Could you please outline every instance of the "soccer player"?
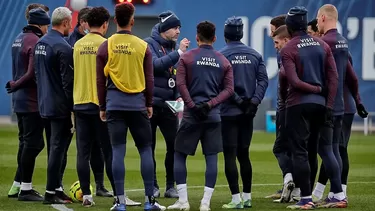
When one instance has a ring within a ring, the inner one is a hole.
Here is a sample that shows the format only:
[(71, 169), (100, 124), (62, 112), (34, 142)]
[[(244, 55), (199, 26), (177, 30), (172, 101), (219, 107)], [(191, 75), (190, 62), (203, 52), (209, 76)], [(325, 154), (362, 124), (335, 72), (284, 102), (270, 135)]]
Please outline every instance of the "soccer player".
[(188, 155), (194, 155), (199, 141), (201, 140), (202, 149), (205, 156), (206, 166), (204, 194), (200, 204), (200, 211), (206, 211), (210, 210), (210, 202), (216, 181), (217, 177), (217, 154), (223, 151), (221, 133), (220, 104), (226, 100), (234, 93), (233, 80), (233, 70), (228, 60), (221, 54), (213, 49), (213, 44), (216, 40), (215, 32), (216, 28), (214, 24), (207, 21), (203, 21), (197, 25), (197, 32), (196, 39), (199, 47), (184, 53), (180, 58), (177, 73), (177, 87), (185, 103), (185, 107), (182, 120), (176, 136), (174, 171), (179, 199), (167, 209), (189, 210), (190, 206), (188, 201), (187, 186), (186, 181), (187, 177), (186, 160)]
[[(281, 128), (280, 124), (284, 121), (280, 121), (280, 113), (279, 115), (280, 109), (280, 105), (279, 98), (277, 99), (276, 118), (276, 137), (274, 146), (274, 150), (273, 150), (275, 155), (279, 162), (280, 159), (284, 161), (284, 160), (289, 159), (290, 155), (290, 153), (286, 153), (286, 151), (282, 149), (282, 148), (279, 143), (282, 142), (281, 139), (283, 137), (281, 132), (280, 132), (279, 128)], [(278, 28), (283, 25), (285, 25), (285, 21), (286, 15), (283, 14), (275, 17), (271, 19), (270, 24), (270, 36), (272, 39), (273, 35), (273, 34), (276, 30)], [(266, 198), (277, 199), (281, 199), (282, 190), (283, 189), (276, 191), (276, 193), (270, 195), (265, 197)], [(276, 52), (278, 67), (279, 69), (281, 65), (280, 55), (279, 54), (279, 50), (277, 50)]]
[[(273, 150), (273, 152), (277, 159), (281, 170), (283, 175), (283, 183), (284, 185), (279, 199), (274, 202), (289, 202), (291, 196), (299, 196), (300, 192), (299, 187), (295, 188), (293, 177), (293, 166), (289, 144), (287, 138), (285, 123), (285, 115), (286, 113), (285, 108), (286, 94), (285, 89), (282, 94), (280, 87), (285, 86), (286, 82), (285, 81), (286, 79), (285, 72), (281, 64), (280, 66), (278, 82), (278, 92), (277, 111), (276, 116), (277, 134)], [(278, 53), (281, 50), (291, 38), (288, 32), (286, 25), (282, 25), (273, 32), (273, 36), (274, 46)]]
[(13, 79), (6, 84), (8, 93), (12, 93), (13, 109), (17, 116), (20, 140), (22, 140), (22, 148), (19, 152), (19, 156), (18, 160), (19, 164), (18, 171), (19, 180), (16, 178), (21, 184), (17, 189), (14, 184), (8, 194), (9, 197), (16, 196), (21, 201), (43, 201), (43, 197), (36, 191), (32, 188), (32, 179), (36, 158), (44, 147), (43, 132), (43, 122), (38, 111), (37, 94), (33, 64), (33, 50), (39, 38), (43, 36), (47, 32), (50, 19), (47, 13), (41, 8), (31, 9), (28, 15), (29, 17), (27, 26), (23, 28), (23, 32), (18, 35), (12, 45), (12, 62), (13, 72), (12, 70)]
[[(283, 67), (287, 77), (288, 83), (288, 87), (280, 87), (280, 89), (288, 89), (288, 93), (286, 103), (286, 129), (288, 136), (288, 140), (292, 149), (294, 174), (295, 180), (299, 181), (301, 192), (301, 200), (296, 204), (287, 207), (293, 209), (314, 209), (315, 207), (311, 197), (310, 173), (310, 167), (308, 161), (308, 142), (316, 140), (309, 140), (310, 133), (319, 133), (324, 123), (330, 126), (332, 123), (332, 110), (335, 96), (337, 91), (338, 77), (334, 60), (332, 53), (328, 45), (323, 41), (316, 37), (312, 37), (307, 34), (307, 11), (304, 7), (296, 6), (289, 10), (286, 20), (286, 26), (292, 38), (282, 49), (280, 53)], [(331, 148), (326, 147), (324, 151), (319, 153), (327, 166), (334, 172), (339, 170)], [(326, 87), (327, 91), (327, 100), (322, 94), (322, 87)], [(324, 134), (327, 141), (331, 141), (329, 135)], [(325, 127), (327, 131), (331, 128)], [(338, 189), (337, 194), (341, 191)]]
[(309, 35), (314, 36), (321, 37), (321, 35), (318, 30), (317, 23), (317, 19), (313, 19), (312, 21), (308, 22), (308, 26), (307, 31)]
[(284, 14), (277, 16), (271, 19), (270, 24), (270, 37), (273, 37), (273, 33), (277, 30), (276, 29), (283, 25), (285, 25), (285, 21), (286, 15)]
[[(19, 194), (21, 186), (21, 159), (24, 146), (23, 132), (23, 125), (21, 121), (18, 121), (18, 127), (19, 131), (18, 135), (19, 139), (19, 143), (17, 155), (17, 168), (12, 186), (8, 192), (8, 197), (11, 198), (17, 198)], [(49, 9), (47, 6), (41, 4), (33, 3), (34, 4), (29, 4), (26, 8), (25, 13), (25, 17), (28, 22), (30, 17), (29, 13), (31, 9), (35, 9), (40, 7), (41, 8), (48, 13)], [(13, 91), (12, 92), (11, 82), (8, 83), (10, 84), (6, 86), (6, 88), (8, 93), (12, 93)], [(29, 32), (25, 35), (35, 34), (35, 29), (34, 31), (30, 30), (25, 30)], [(24, 74), (28, 77), (23, 77), (27, 79), (31, 79), (34, 77), (29, 74)], [(15, 93), (13, 93), (13, 104), (15, 104), (17, 100), (16, 101)], [(30, 49), (35, 47), (36, 42), (36, 40), (34, 44), (29, 45)], [(27, 71), (26, 67), (22, 67), (24, 68), (22, 73), (26, 73)], [(15, 109), (15, 105), (13, 105), (13, 110), (17, 113)], [(33, 74), (34, 76), (34, 74), (33, 70), (31, 74)], [(32, 55), (33, 54), (28, 55), (31, 57)], [(39, 32), (37, 36), (40, 35)], [(37, 110), (37, 104), (36, 106), (35, 104), (36, 108)], [(23, 118), (19, 119), (17, 120), (23, 120), (21, 119)], [(36, 93), (33, 95), (36, 96)], [(20, 46), (16, 47), (19, 48)], [(28, 28), (30, 27), (25, 27)], [(27, 59), (29, 58), (24, 58)]]
[[(233, 68), (234, 86), (235, 95), (221, 105), (222, 133), (224, 159), (225, 161), (225, 173), (232, 196), (232, 201), (221, 206), (226, 209), (234, 209), (238, 208), (251, 207), (252, 166), (250, 160), (249, 149), (253, 132), (253, 119), (256, 114), (258, 106), (261, 102), (268, 86), (268, 78), (265, 64), (261, 55), (252, 48), (245, 45), (240, 41), (243, 36), (243, 23), (241, 18), (237, 17), (231, 17), (226, 20), (224, 30), (224, 35), (227, 45), (219, 51), (229, 60)], [(238, 181), (237, 158), (240, 165), (241, 176), (243, 183), (243, 187), (242, 200), (240, 194)]]
[(166, 153), (164, 162), (166, 171), (166, 192), (164, 193), (164, 197), (171, 198), (178, 198), (178, 194), (174, 186), (175, 181), (173, 173), (174, 153), (174, 143), (178, 125), (178, 118), (167, 106), (165, 101), (182, 100), (177, 91), (175, 80), (176, 79), (175, 74), (176, 74), (175, 67), (181, 54), (187, 50), (189, 43), (189, 41), (185, 38), (180, 41), (179, 49), (176, 52), (176, 42), (180, 33), (181, 22), (177, 16), (172, 11), (168, 11), (160, 14), (159, 16), (160, 22), (153, 27), (151, 37), (146, 38), (145, 40), (149, 45), (152, 53), (155, 82), (154, 92), (153, 115), (151, 119), (152, 135), (152, 141), (153, 159), (155, 167), (154, 178), (154, 196), (159, 198), (160, 194), (159, 187), (156, 176), (155, 148), (156, 144), (156, 129), (159, 128), (164, 137), (166, 145)]
[(115, 8), (115, 21), (117, 25), (117, 33), (113, 35), (99, 47), (97, 58), (97, 85), (101, 119), (107, 123), (113, 153), (112, 168), (116, 193), (119, 201), (110, 209), (113, 211), (126, 211), (126, 201), (124, 193), (124, 178), (125, 174), (124, 159), (126, 152), (126, 145), (127, 129), (129, 128), (141, 158), (141, 173), (143, 178), (145, 189), (145, 199), (144, 210), (164, 210), (165, 208), (157, 203), (153, 195), (153, 179), (154, 167), (152, 158), (151, 139), (151, 132), (150, 119), (152, 115), (152, 107), (154, 79), (152, 64), (152, 55), (146, 42), (131, 34), (131, 30), (134, 24), (134, 16), (135, 8), (130, 2), (117, 4)]
[[(98, 47), (106, 40), (103, 36), (107, 33), (108, 23), (110, 16), (109, 12), (103, 7), (95, 7), (88, 12), (86, 19), (90, 28), (90, 33), (75, 43), (73, 56), (74, 60), (74, 87), (73, 91), (75, 116), (76, 120), (77, 154), (77, 171), (83, 195), (83, 206), (89, 207), (95, 204), (90, 189), (90, 157), (101, 157), (101, 152), (96, 154), (92, 151), (93, 143), (97, 142), (96, 146), (100, 146), (100, 142), (107, 142), (109, 145), (109, 137), (106, 125), (99, 117), (98, 97), (96, 83), (96, 55)], [(104, 148), (103, 152), (106, 157), (106, 171), (115, 192), (112, 173), (112, 152), (111, 148)]]
[(49, 121), (51, 128), (50, 147), (51, 147), (48, 161), (47, 174), (47, 183), (44, 204), (56, 204), (71, 203), (71, 199), (64, 193), (60, 183), (61, 178), (59, 173), (66, 148), (71, 136), (70, 128), (72, 128), (71, 115), (73, 104), (73, 58), (71, 46), (65, 41), (64, 36), (68, 35), (71, 25), (71, 11), (65, 7), (57, 7), (52, 14), (52, 30), (38, 41), (35, 47), (34, 56), (34, 66), (37, 84), (38, 100), (39, 111), (41, 116)]
[[(357, 110), (358, 115), (362, 118), (366, 118), (368, 115), (368, 113), (364, 107), (360, 102), (360, 97), (357, 91), (350, 91), (354, 89), (349, 89), (348, 83), (349, 84), (355, 88), (358, 87), (358, 80), (354, 72), (347, 72), (347, 78), (355, 79), (351, 83), (346, 82), (344, 85), (344, 103), (345, 109), (344, 113), (342, 126), (341, 135), (339, 146), (340, 155), (342, 160), (343, 165), (341, 179), (343, 191), (347, 198), (347, 187), (349, 168), (349, 160), (348, 153), (347, 149), (350, 138), (351, 132), (351, 128), (354, 116)], [(349, 60), (352, 65), (352, 59), (349, 54)], [(348, 74), (354, 74), (351, 78)]]
[[(344, 100), (344, 84), (346, 84), (350, 91), (354, 95), (356, 104), (358, 108), (364, 108), (361, 103), (358, 91), (358, 82), (349, 59), (348, 42), (337, 30), (336, 23), (338, 19), (338, 13), (336, 7), (330, 4), (326, 4), (321, 7), (318, 12), (317, 18), (319, 33), (324, 34), (322, 38), (330, 47), (333, 53), (339, 77), (339, 83), (333, 112), (334, 118), (333, 140), (332, 145), (335, 156), (340, 167), (340, 174), (342, 171), (342, 160), (340, 154), (339, 146), (342, 132), (342, 123), (345, 109)], [(322, 164), (320, 170), (318, 181), (313, 193), (315, 200), (320, 200), (323, 196), (325, 185), (327, 182), (328, 178), (324, 164)], [(334, 198), (332, 190), (332, 184), (331, 186), (331, 190), (326, 200), (320, 205), (323, 207), (342, 206), (346, 207), (346, 201), (340, 202), (340, 199)]]

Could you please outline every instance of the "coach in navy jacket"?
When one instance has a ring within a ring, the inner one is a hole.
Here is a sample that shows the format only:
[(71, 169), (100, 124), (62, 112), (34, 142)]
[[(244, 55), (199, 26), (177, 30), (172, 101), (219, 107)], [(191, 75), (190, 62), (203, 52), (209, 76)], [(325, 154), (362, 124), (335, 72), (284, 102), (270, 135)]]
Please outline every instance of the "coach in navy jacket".
[(44, 202), (48, 204), (58, 204), (67, 203), (68, 197), (63, 193), (60, 182), (59, 170), (60, 170), (64, 153), (71, 136), (70, 130), (72, 126), (71, 119), (71, 115), (73, 104), (73, 61), (72, 48), (63, 37), (68, 35), (71, 25), (71, 21), (72, 17), (69, 9), (65, 7), (60, 7), (55, 9), (52, 15), (52, 30), (45, 36), (41, 38), (35, 46), (34, 57), (34, 68), (37, 81), (38, 101), (40, 115), (49, 121), (51, 128), (50, 152), (47, 171), (47, 184)]
[[(225, 22), (224, 35), (227, 44), (220, 52), (228, 59), (231, 64), (233, 69), (234, 85), (234, 94), (231, 99), (224, 102), (221, 106), (222, 128), (222, 133), (225, 163), (225, 171), (232, 196), (238, 196), (233, 202), (240, 205), (241, 201), (239, 196), (238, 173), (236, 163), (237, 157), (241, 167), (241, 173), (243, 184), (244, 201), (247, 201), (246, 206), (251, 206), (250, 197), (251, 190), (252, 170), (249, 155), (249, 150), (253, 129), (253, 117), (255, 116), (258, 106), (261, 102), (268, 86), (268, 78), (265, 64), (261, 55), (251, 47), (247, 46), (240, 41), (243, 36), (243, 26), (242, 19), (237, 17), (231, 17)], [(228, 204), (223, 207), (230, 207)]]
[[(160, 14), (159, 16), (160, 22), (153, 27), (151, 37), (146, 38), (145, 41), (149, 44), (152, 54), (154, 73), (154, 89), (153, 118), (152, 116), (151, 121), (153, 136), (153, 152), (155, 151), (156, 137), (156, 128), (159, 127), (164, 137), (167, 147), (167, 151), (165, 159), (166, 175), (166, 187), (165, 197), (176, 198), (178, 197), (177, 192), (174, 188), (173, 161), (174, 159), (174, 141), (177, 130), (178, 120), (176, 116), (167, 106), (165, 101), (181, 100), (176, 88), (176, 66), (181, 54), (187, 50), (189, 42), (186, 38), (181, 40), (178, 51), (176, 48), (176, 42), (180, 33), (181, 22), (173, 12), (168, 11)], [(154, 196), (158, 197), (160, 194), (155, 171), (155, 185)]]
[(35, 81), (33, 63), (34, 48), (39, 38), (43, 36), (47, 32), (50, 19), (47, 13), (41, 8), (30, 10), (28, 24), (16, 38), (12, 45), (12, 73), (13, 79), (7, 83), (7, 91), (12, 94), (13, 109), (17, 116), (19, 132), (20, 142), (18, 154), (18, 159), (19, 164), (15, 179), (15, 182), (21, 183), (21, 191), (18, 190), (16, 193), (8, 193), (9, 197), (18, 197), (22, 201), (43, 201), (42, 195), (32, 189), (32, 179), (35, 163), (35, 159), (44, 147), (43, 132), (43, 122), (38, 112), (37, 89)]

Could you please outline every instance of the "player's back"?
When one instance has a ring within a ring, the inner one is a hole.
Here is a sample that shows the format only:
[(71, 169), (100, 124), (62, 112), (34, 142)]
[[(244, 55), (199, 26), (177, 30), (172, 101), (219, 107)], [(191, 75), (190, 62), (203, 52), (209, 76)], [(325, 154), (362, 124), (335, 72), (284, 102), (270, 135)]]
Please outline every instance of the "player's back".
[[(12, 45), (12, 80), (17, 81), (21, 79), (25, 75), (32, 64), (29, 63), (33, 61), (29, 59), (33, 53), (33, 49), (39, 38), (36, 34), (31, 31), (28, 26), (25, 31), (19, 34), (14, 41)], [(37, 104), (37, 96), (36, 85), (35, 80), (29, 80), (29, 81), (12, 93), (12, 99), (14, 112), (33, 112), (38, 111)]]
[[(73, 58), (73, 52), (71, 47), (65, 40), (63, 36), (59, 31), (52, 30), (39, 40), (35, 47), (34, 64), (36, 79), (37, 79), (38, 101), (39, 109), (42, 117), (58, 117), (70, 115), (71, 103), (65, 90), (72, 90), (73, 74), (71, 78), (67, 78), (70, 74), (60, 72), (70, 68), (73, 71), (71, 66)], [(62, 78), (63, 75), (64, 81)]]
[[(222, 49), (220, 51), (228, 60), (231, 64), (233, 69), (234, 86), (234, 90), (237, 95), (242, 99), (249, 99), (253, 98), (257, 88), (258, 83), (262, 83), (261, 81), (257, 81), (258, 75), (263, 69), (265, 73), (266, 71), (262, 56), (255, 50), (239, 41), (231, 41)], [(221, 110), (222, 116), (233, 115), (237, 115), (242, 113), (242, 112), (236, 103), (232, 100), (227, 100), (222, 106)], [(267, 78), (266, 73), (263, 77)], [(267, 82), (266, 86), (269, 84)]]
[(200, 48), (194, 49), (188, 53), (192, 59), (190, 64), (188, 64), (188, 69), (189, 67), (187, 78), (188, 76), (188, 86), (189, 92), (195, 104), (205, 102), (217, 96), (221, 89), (222, 83), (224, 76), (224, 62), (225, 57), (210, 46), (201, 46)]
[(98, 101), (96, 81), (96, 57), (99, 46), (103, 43), (106, 39), (99, 34), (94, 33), (90, 33), (75, 43), (74, 48), (74, 84), (73, 88), (74, 106), (74, 110), (80, 110), (84, 109), (93, 108), (97, 110)]
[(334, 57), (337, 69), (338, 75), (338, 85), (336, 97), (335, 99), (334, 110), (333, 110), (335, 115), (344, 115), (344, 84), (349, 55), (348, 48), (348, 43), (346, 39), (335, 29), (330, 29), (332, 30), (328, 30), (322, 38), (322, 40), (326, 42), (330, 47)]
[[(229, 62), (222, 54), (215, 50), (209, 45), (201, 45), (200, 47), (191, 50), (185, 53), (181, 58), (185, 64), (186, 72), (187, 88), (190, 95), (195, 105), (210, 101), (212, 99), (218, 96), (223, 87), (224, 83), (224, 78), (226, 69), (230, 66)], [(211, 109), (209, 116), (208, 121), (220, 121), (220, 106), (216, 106)], [(183, 115), (187, 114), (188, 112)]]
[[(326, 43), (319, 38), (310, 36), (303, 31), (300, 36), (296, 36), (291, 39), (281, 51), (282, 63), (285, 69), (295, 68), (295, 70), (286, 70), (286, 74), (289, 71), (296, 71), (299, 79), (300, 80), (309, 84), (324, 87), (326, 86), (326, 82), (325, 69), (327, 54), (326, 52), (328, 47)], [(299, 104), (310, 103), (325, 105), (326, 101), (324, 97), (318, 94), (307, 93), (293, 86), (292, 82), (290, 82), (287, 100), (287, 107)]]

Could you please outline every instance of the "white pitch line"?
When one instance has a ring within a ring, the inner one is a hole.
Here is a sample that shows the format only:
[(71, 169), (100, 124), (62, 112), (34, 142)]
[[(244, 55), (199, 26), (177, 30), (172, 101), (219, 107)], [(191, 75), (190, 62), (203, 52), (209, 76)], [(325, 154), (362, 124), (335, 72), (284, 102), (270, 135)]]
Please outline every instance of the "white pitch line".
[[(266, 184), (253, 184), (251, 185), (255, 187), (258, 186), (282, 186), (282, 184), (276, 183), (270, 183)], [(359, 182), (347, 182), (350, 184), (375, 184), (375, 181), (362, 182), (358, 181)], [(131, 189), (127, 190), (125, 189), (126, 192), (135, 192), (144, 191), (144, 189)], [(206, 186), (188, 186), (188, 189), (192, 189), (203, 188)], [(228, 185), (215, 185), (215, 188), (219, 188), (228, 187)], [(162, 189), (166, 189), (164, 188), (159, 188)]]
[(61, 211), (74, 211), (74, 210), (69, 208), (62, 204), (52, 204), (51, 206), (55, 209)]

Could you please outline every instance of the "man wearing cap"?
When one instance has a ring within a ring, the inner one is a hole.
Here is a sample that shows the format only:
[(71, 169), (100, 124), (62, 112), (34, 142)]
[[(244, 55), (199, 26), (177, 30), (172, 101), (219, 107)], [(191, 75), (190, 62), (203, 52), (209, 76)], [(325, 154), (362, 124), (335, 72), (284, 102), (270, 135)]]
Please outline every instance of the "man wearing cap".
[(14, 184), (8, 194), (9, 197), (17, 197), (21, 201), (42, 201), (43, 197), (36, 191), (32, 188), (32, 179), (36, 158), (44, 147), (43, 132), (43, 121), (39, 114), (37, 94), (37, 86), (35, 82), (35, 76), (33, 64), (33, 59), (34, 48), (39, 38), (46, 34), (50, 23), (50, 18), (46, 12), (40, 8), (30, 10), (28, 14), (28, 24), (16, 38), (12, 45), (12, 72), (13, 80), (7, 82), (6, 87), (8, 93), (12, 93), (13, 109), (17, 116), (19, 132), (19, 136), (22, 137), (23, 145), (22, 151), (19, 152), (18, 163), (19, 161), (19, 174), (20, 178), (14, 181), (18, 180), (18, 186)]
[(78, 14), (78, 21), (76, 26), (73, 31), (74, 32), (71, 32), (67, 38), (66, 37), (68, 43), (73, 47), (76, 42), (87, 34), (89, 33), (89, 27), (87, 21), (87, 15), (88, 13), (91, 9), (91, 7), (86, 7), (82, 9), (81, 9)]
[[(288, 81), (287, 86), (282, 86), (279, 88), (283, 90), (287, 89), (286, 110), (286, 128), (293, 158), (294, 178), (299, 182), (301, 191), (301, 200), (295, 205), (287, 206), (291, 209), (314, 209), (315, 205), (312, 201), (310, 179), (310, 168), (308, 160), (308, 142), (318, 142), (309, 138), (309, 136), (314, 135), (322, 130), (321, 138), (328, 142), (332, 140), (332, 129), (332, 111), (338, 83), (338, 76), (333, 55), (328, 45), (320, 39), (307, 34), (307, 11), (304, 7), (296, 6), (289, 10), (286, 20), (287, 29), (292, 38), (282, 49), (280, 53), (282, 64)], [(327, 164), (332, 172), (338, 172), (338, 166), (332, 151), (332, 147), (324, 150), (319, 149), (319, 153), (324, 163)], [(327, 100), (322, 91), (322, 87), (326, 87), (327, 91)]]
[(51, 127), (50, 154), (48, 159), (46, 191), (43, 204), (58, 204), (71, 203), (72, 201), (63, 191), (61, 184), (61, 180), (60, 171), (62, 164), (63, 157), (71, 137), (71, 132), (72, 124), (70, 116), (73, 108), (73, 54), (71, 47), (64, 38), (68, 34), (71, 27), (71, 11), (65, 7), (57, 7), (52, 14), (52, 29), (47, 35), (42, 37), (35, 46), (34, 55), (34, 66), (37, 84), (38, 100), (40, 115), (48, 121)]
[[(223, 208), (229, 209), (251, 207), (251, 194), (252, 168), (250, 160), (249, 151), (250, 144), (253, 132), (253, 119), (256, 114), (258, 106), (261, 102), (268, 86), (268, 78), (265, 64), (262, 57), (257, 51), (241, 42), (243, 35), (243, 23), (241, 18), (237, 17), (231, 17), (226, 20), (224, 28), (224, 36), (227, 44), (220, 52), (229, 60), (233, 68), (234, 86), (234, 95), (223, 103), (221, 107), (222, 131), (223, 149), (225, 164), (225, 173), (232, 196), (231, 202), (223, 205)], [(236, 162), (237, 157), (240, 165), (243, 184), (242, 200), (239, 192), (238, 173)]]
[[(151, 36), (145, 39), (145, 40), (149, 45), (152, 54), (154, 73), (154, 90), (153, 117), (151, 117), (153, 160), (156, 167), (155, 157), (154, 153), (156, 144), (156, 129), (159, 128), (164, 137), (166, 145), (166, 155), (164, 164), (166, 169), (166, 191), (163, 195), (168, 198), (177, 198), (178, 196), (177, 192), (174, 186), (175, 181), (173, 172), (174, 158), (174, 142), (178, 125), (178, 119), (167, 106), (165, 101), (181, 101), (181, 99), (176, 88), (176, 71), (175, 67), (180, 57), (187, 49), (189, 45), (189, 41), (185, 38), (181, 40), (178, 50), (176, 50), (176, 42), (180, 33), (181, 22), (177, 16), (172, 11), (166, 11), (159, 15), (160, 22), (153, 27)], [(156, 169), (155, 167), (154, 178), (154, 196), (159, 198), (160, 194), (156, 176)]]

